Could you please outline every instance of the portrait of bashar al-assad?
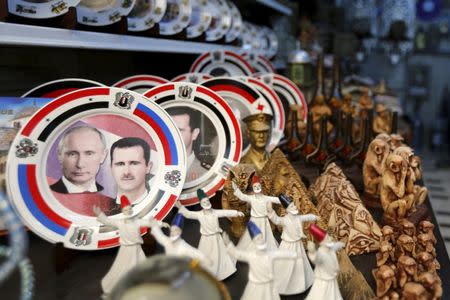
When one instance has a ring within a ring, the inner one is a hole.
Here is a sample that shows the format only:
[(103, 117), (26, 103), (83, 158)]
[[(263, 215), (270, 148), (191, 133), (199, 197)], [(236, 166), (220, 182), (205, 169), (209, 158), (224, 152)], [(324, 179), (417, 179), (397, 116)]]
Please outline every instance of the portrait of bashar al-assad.
[(186, 106), (170, 107), (165, 109), (173, 119), (181, 134), (186, 149), (187, 159), (187, 170), (186, 183), (197, 179), (208, 171), (207, 164), (201, 162), (198, 157), (198, 153), (195, 152), (199, 148), (199, 144), (203, 141), (199, 141), (201, 134), (201, 120), (202, 116), (200, 112), (189, 107)]
[(116, 203), (120, 205), (120, 198), (123, 194), (127, 197), (132, 205), (139, 204), (147, 195), (150, 188), (148, 183), (150, 178), (150, 173), (153, 165), (150, 159), (150, 145), (144, 140), (137, 137), (126, 137), (120, 139), (113, 143), (110, 149), (111, 167), (112, 175), (117, 186), (117, 192)]
[(96, 181), (97, 174), (107, 155), (107, 149), (105, 137), (98, 129), (88, 126), (77, 126), (71, 128), (66, 131), (60, 140), (57, 147), (57, 152), (58, 160), (62, 168), (62, 177), (49, 187), (53, 191), (62, 194), (69, 194), (91, 192), (99, 192), (103, 190), (103, 186)]

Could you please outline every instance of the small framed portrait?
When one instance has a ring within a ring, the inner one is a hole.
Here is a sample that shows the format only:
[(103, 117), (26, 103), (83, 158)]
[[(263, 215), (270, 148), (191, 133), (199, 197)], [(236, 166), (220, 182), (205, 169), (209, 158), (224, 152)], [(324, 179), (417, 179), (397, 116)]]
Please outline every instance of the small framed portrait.
[(210, 197), (223, 187), (230, 168), (238, 163), (241, 157), (242, 141), (241, 129), (238, 120), (230, 107), (223, 98), (208, 88), (193, 83), (177, 82), (160, 86), (149, 91), (143, 95), (159, 104), (164, 108), (178, 128), (183, 140), (187, 158), (187, 170), (185, 182), (179, 200), (184, 205), (192, 205), (198, 203), (197, 190), (201, 188)]
[(186, 173), (186, 158), (182, 138), (174, 122), (162, 108), (137, 93), (117, 88), (100, 87), (79, 90), (59, 97), (42, 108), (22, 127), (14, 140), (8, 156), (7, 175), (7, 187), (8, 193), (21, 218), (30, 229), (51, 242), (63, 242), (67, 248), (89, 250), (118, 246), (117, 230), (100, 225), (92, 209), (98, 206), (105, 215), (121, 218), (120, 196), (126, 196), (132, 205), (133, 216), (143, 217), (150, 216), (161, 219), (169, 212), (182, 190)]

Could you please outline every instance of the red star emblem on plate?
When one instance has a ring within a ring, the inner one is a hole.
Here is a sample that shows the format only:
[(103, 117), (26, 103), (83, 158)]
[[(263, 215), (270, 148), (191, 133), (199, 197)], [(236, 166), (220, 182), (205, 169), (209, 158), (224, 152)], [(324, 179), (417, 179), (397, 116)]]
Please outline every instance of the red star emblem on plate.
[(264, 108), (264, 105), (258, 104), (257, 109), (262, 112)]

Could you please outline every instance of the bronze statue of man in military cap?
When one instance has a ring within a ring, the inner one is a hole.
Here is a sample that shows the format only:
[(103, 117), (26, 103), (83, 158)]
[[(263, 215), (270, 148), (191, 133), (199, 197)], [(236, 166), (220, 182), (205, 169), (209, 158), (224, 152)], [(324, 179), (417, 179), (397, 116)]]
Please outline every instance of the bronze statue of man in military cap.
[(247, 124), (246, 133), (249, 138), (251, 146), (247, 153), (242, 157), (240, 163), (245, 163), (254, 164), (256, 171), (261, 171), (264, 166), (270, 158), (270, 154), (266, 150), (267, 145), (270, 140), (271, 132), (271, 123), (273, 116), (265, 113), (259, 113), (257, 114), (249, 115), (242, 120)]

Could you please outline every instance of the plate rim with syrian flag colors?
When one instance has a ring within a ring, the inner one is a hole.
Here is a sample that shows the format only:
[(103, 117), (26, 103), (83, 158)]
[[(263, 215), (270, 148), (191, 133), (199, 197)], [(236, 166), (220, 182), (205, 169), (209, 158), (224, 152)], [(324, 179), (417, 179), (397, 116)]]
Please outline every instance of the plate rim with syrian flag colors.
[[(270, 105), (265, 98), (261, 95), (259, 91), (250, 84), (243, 81), (238, 78), (220, 77), (216, 77), (209, 80), (202, 82), (203, 86), (207, 87), (220, 95), (231, 107), (238, 116), (238, 120), (242, 121), (246, 116), (261, 113), (266, 113), (272, 115)], [(242, 123), (241, 129), (243, 134), (243, 155), (249, 150), (250, 146), (249, 142), (244, 134), (246, 126)]]
[(67, 93), (80, 89), (84, 88), (105, 86), (104, 84), (94, 81), (86, 79), (78, 78), (66, 78), (62, 79), (59, 79), (47, 82), (39, 85), (24, 93), (21, 97), (50, 98), (55, 98)]
[(181, 204), (187, 206), (199, 203), (197, 195), (197, 190), (201, 188), (210, 197), (223, 188), (230, 168), (239, 163), (242, 153), (242, 140), (241, 129), (238, 121), (231, 108), (222, 97), (210, 89), (198, 84), (187, 82), (172, 82), (154, 88), (146, 92), (145, 96), (170, 112), (171, 108), (188, 108), (198, 111), (209, 119), (215, 128), (217, 135), (217, 150), (216, 157), (213, 163), (209, 166), (209, 170), (204, 173), (196, 180), (186, 181), (182, 192), (179, 198)]
[[(145, 139), (149, 145), (151, 154), (150, 161), (157, 163), (150, 166), (151, 174), (150, 185), (145, 196), (138, 199), (133, 204), (133, 216), (145, 218), (152, 216), (160, 220), (169, 213), (181, 192), (186, 174), (186, 155), (181, 135), (173, 120), (160, 106), (137, 93), (123, 89), (111, 87), (96, 87), (78, 90), (59, 97), (38, 110), (20, 130), (13, 142), (8, 155), (6, 174), (8, 195), (14, 208), (23, 221), (31, 230), (44, 239), (52, 243), (62, 242), (66, 248), (81, 250), (96, 250), (119, 246), (119, 231), (101, 224), (92, 213), (78, 211), (76, 205), (94, 200), (89, 206), (102, 205), (106, 199), (113, 202), (118, 196), (117, 191), (109, 197), (104, 194), (109, 188), (113, 192), (114, 180), (105, 179), (102, 172), (106, 171), (112, 177), (109, 153), (97, 169), (95, 180), (103, 185), (95, 192), (56, 191), (54, 182), (64, 182), (62, 175), (53, 176), (52, 173), (64, 171), (56, 152), (65, 133), (76, 126), (93, 128), (104, 135), (103, 141), (108, 146), (123, 138), (138, 137)], [(110, 218), (124, 218), (120, 212), (111, 213)], [(67, 199), (81, 201), (74, 206), (74, 202), (67, 202)]]
[(152, 75), (146, 74), (141, 74), (139, 75), (135, 75), (124, 78), (120, 80), (112, 85), (114, 87), (122, 88), (133, 91), (137, 92), (139, 89), (141, 94), (146, 91), (156, 86), (170, 82), (168, 80), (159, 76)]
[(274, 67), (270, 61), (265, 57), (263, 55), (259, 55), (252, 53), (245, 52), (242, 56), (245, 59), (249, 62), (254, 69), (257, 74), (272, 73), (277, 73)]
[(43, 3), (39, 3), (23, 0), (8, 0), (8, 12), (15, 15), (28, 18), (35, 19), (46, 19), (56, 17), (64, 14), (68, 12), (69, 7), (75, 7), (81, 0), (49, 0)]
[(208, 74), (204, 73), (185, 73), (180, 75), (179, 75), (170, 80), (172, 82), (179, 82), (181, 81), (186, 82), (197, 83), (198, 84), (213, 77)]
[[(287, 117), (287, 113), (289, 113), (290, 109), (289, 105), (300, 105), (303, 109), (303, 121), (307, 122), (306, 121), (308, 113), (308, 106), (305, 98), (303, 94), (296, 84), (286, 77), (278, 74), (269, 73), (265, 74), (255, 74), (255, 77), (262, 80), (262, 81), (270, 86), (275, 90), (279, 97), (282, 101), (285, 112), (285, 116)], [(284, 104), (283, 97), (288, 103)]]
[(214, 76), (214, 72), (218, 69), (222, 69), (226, 72), (231, 76), (251, 76), (255, 71), (247, 61), (240, 55), (234, 52), (228, 51), (222, 51), (218, 50), (218, 51), (207, 52), (199, 56), (194, 62), (191, 67), (189, 72), (198, 73), (206, 73)]

